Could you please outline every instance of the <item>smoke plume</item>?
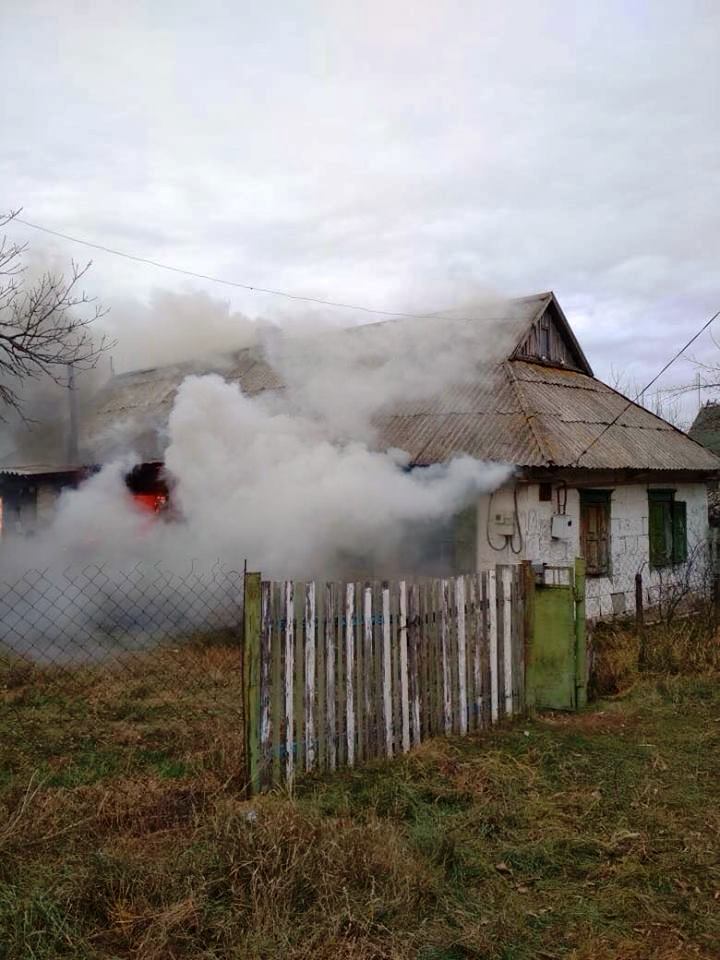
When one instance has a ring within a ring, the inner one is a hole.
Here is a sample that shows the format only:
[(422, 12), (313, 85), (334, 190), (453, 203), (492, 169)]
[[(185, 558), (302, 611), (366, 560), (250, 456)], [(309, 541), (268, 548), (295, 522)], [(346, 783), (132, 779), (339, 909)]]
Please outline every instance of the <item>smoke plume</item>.
[[(134, 448), (132, 422), (117, 424), (117, 436), (127, 436), (126, 451), (76, 488), (62, 493), (53, 522), (30, 539), (7, 541), (0, 553), (0, 578), (7, 583), (32, 568), (45, 570), (61, 595), (68, 568), (90, 571), (87, 587), (75, 592), (72, 609), (64, 618), (56, 609), (45, 611), (47, 593), (27, 595), (25, 620), (44, 616), (43, 642), (55, 632), (59, 648), (82, 621), (86, 648), (104, 651), (113, 632), (111, 610), (122, 610), (137, 635), (132, 642), (147, 643), (146, 624), (155, 624), (170, 611), (182, 610), (184, 629), (194, 622), (184, 581), (175, 574), (196, 561), (207, 571), (218, 560), (225, 570), (241, 570), (244, 561), (268, 577), (302, 579), (408, 575), (444, 572), (438, 546), (454, 515), (506, 481), (511, 467), (457, 456), (442, 464), (412, 470), (405, 450), (380, 448), (376, 418), (386, 412), (429, 402), (451, 386), (474, 382), (485, 375), (489, 356), (498, 357), (498, 344), (489, 351), (484, 323), (458, 319), (402, 320), (338, 330), (310, 317), (288, 333), (272, 324), (239, 320), (232, 346), (249, 342), (277, 374), (275, 386), (250, 396), (223, 374), (224, 327), (234, 317), (224, 305), (213, 304), (217, 336), (209, 338), (215, 360), (201, 362), (196, 353), (194, 370), (214, 368), (214, 373), (191, 372), (178, 386), (164, 433), (167, 440), (164, 459), (173, 507), (165, 520), (139, 510), (126, 487), (124, 476), (142, 458)], [(189, 349), (199, 351), (203, 315), (193, 311), (200, 299), (182, 304), (179, 341), (142, 356), (144, 360), (187, 359)], [(139, 321), (131, 329), (122, 355), (135, 358), (144, 324)], [(139, 563), (174, 571), (175, 581), (156, 573), (148, 580), (137, 572)], [(176, 300), (159, 297), (150, 313), (160, 319)], [(17, 637), (2, 635), (0, 639), (17, 649)], [(172, 323), (157, 320), (170, 339)]]
[(243, 395), (237, 385), (225, 383), (218, 375), (188, 378), (181, 386), (171, 418), (166, 464), (177, 484), (176, 494), (181, 511), (192, 528), (226, 555), (240, 544), (251, 563), (275, 576), (315, 577), (338, 572), (354, 558), (370, 571), (402, 570), (401, 545), (414, 528), (419, 537), (466, 505), (473, 497), (500, 484), (508, 476), (506, 467), (484, 465), (465, 456), (424, 470), (406, 471), (407, 457), (400, 451), (374, 451), (361, 441), (332, 442), (319, 423), (299, 415), (273, 412)]
[[(238, 565), (243, 559), (272, 576), (331, 576), (351, 570), (369, 573), (408, 572), (449, 519), (483, 492), (501, 485), (509, 469), (459, 456), (444, 464), (410, 471), (405, 451), (377, 449), (374, 419), (381, 412), (438, 395), (447, 386), (470, 382), (484, 375), (486, 345), (482, 322), (428, 318), (396, 321), (340, 330), (305, 322), (302, 335), (289, 336), (268, 324), (247, 324), (237, 335), (251, 335), (285, 386), (249, 397), (219, 374), (189, 375), (179, 387), (167, 426), (166, 471), (172, 488), (175, 522), (154, 522), (138, 512), (122, 482), (123, 475), (138, 458), (128, 433), (126, 453), (80, 487), (63, 495), (53, 525), (39, 534), (32, 549), (74, 561), (96, 551), (100, 556), (159, 559), (183, 557), (222, 558)], [(189, 303), (183, 315), (192, 316)]]

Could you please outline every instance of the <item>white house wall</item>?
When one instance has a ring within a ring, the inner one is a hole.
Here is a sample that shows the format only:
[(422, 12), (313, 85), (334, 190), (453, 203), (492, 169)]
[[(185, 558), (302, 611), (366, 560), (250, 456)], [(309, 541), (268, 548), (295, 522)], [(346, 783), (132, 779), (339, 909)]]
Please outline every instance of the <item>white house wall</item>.
[[(587, 577), (587, 617), (592, 618), (634, 609), (635, 574), (641, 570), (648, 604), (654, 603), (663, 578), (681, 579), (690, 574), (700, 580), (705, 562), (705, 545), (708, 536), (707, 489), (704, 483), (618, 485), (611, 488), (611, 577)], [(513, 513), (513, 487), (502, 488), (491, 497), (483, 496), (478, 504), (478, 567), (483, 570), (497, 563), (510, 563), (526, 560), (541, 562), (548, 565), (571, 565), (580, 552), (580, 497), (577, 489), (568, 488), (565, 512), (572, 521), (567, 539), (553, 539), (551, 535), (552, 515), (558, 512), (557, 487), (553, 486), (552, 502), (539, 501), (539, 484), (522, 484), (517, 486), (517, 509), (522, 540), (516, 534), (513, 545), (514, 553), (504, 538), (494, 535), (490, 523), (490, 539), (496, 547), (505, 542), (499, 551), (488, 544), (488, 511)], [(652, 487), (676, 490), (676, 500), (685, 501), (687, 506), (688, 563), (659, 573), (649, 569), (648, 492)]]

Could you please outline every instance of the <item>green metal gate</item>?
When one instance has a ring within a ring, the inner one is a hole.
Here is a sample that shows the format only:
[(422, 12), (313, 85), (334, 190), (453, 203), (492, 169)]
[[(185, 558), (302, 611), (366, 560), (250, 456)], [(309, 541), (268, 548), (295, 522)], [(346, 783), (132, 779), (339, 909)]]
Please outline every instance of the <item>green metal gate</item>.
[(530, 625), (526, 665), (526, 693), (528, 709), (576, 710), (586, 705), (585, 588), (585, 560), (577, 559), (573, 567), (546, 567), (544, 582), (527, 591), (530, 608), (527, 612)]

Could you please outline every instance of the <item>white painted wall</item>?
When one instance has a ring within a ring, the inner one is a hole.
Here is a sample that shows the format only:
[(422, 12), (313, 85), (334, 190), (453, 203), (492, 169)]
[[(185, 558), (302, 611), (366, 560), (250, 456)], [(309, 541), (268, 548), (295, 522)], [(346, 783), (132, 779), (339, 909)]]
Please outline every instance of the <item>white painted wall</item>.
[[(613, 593), (616, 606), (624, 601), (627, 611), (634, 610), (635, 574), (641, 570), (648, 603), (654, 602), (662, 577), (682, 578), (687, 572), (687, 565), (658, 573), (649, 569), (648, 488), (675, 489), (676, 499), (687, 502), (688, 558), (695, 554), (693, 575), (700, 576), (705, 559), (704, 546), (708, 538), (707, 489), (704, 483), (665, 483), (655, 484), (629, 484), (602, 488), (611, 490), (611, 578), (587, 577), (587, 618), (610, 615), (613, 611)], [(558, 510), (557, 487), (553, 487), (553, 502), (540, 502), (538, 484), (518, 484), (517, 489), (517, 509), (522, 537), (522, 549), (514, 554), (505, 538), (490, 535), (496, 550), (487, 541), (488, 510), (513, 512), (513, 486), (504, 487), (492, 496), (483, 496), (478, 503), (478, 569), (486, 569), (495, 564), (530, 560), (552, 565), (571, 565), (580, 552), (580, 497), (577, 489), (567, 488), (566, 514), (573, 520), (569, 538), (560, 540), (551, 538), (551, 518)], [(518, 550), (521, 540), (516, 536), (513, 546)]]

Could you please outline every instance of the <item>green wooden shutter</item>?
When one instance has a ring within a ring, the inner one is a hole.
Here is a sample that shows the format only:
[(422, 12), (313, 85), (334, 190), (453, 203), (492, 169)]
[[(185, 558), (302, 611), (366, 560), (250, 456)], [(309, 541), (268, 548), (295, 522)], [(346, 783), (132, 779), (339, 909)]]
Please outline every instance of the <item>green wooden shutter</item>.
[(687, 562), (687, 516), (686, 503), (681, 501), (674, 501), (672, 505), (672, 528), (673, 532), (672, 547), (672, 560), (674, 564), (679, 564)]
[(661, 500), (649, 499), (649, 546), (650, 566), (655, 567), (661, 567), (667, 563), (665, 544), (665, 526), (664, 522), (665, 504)]

